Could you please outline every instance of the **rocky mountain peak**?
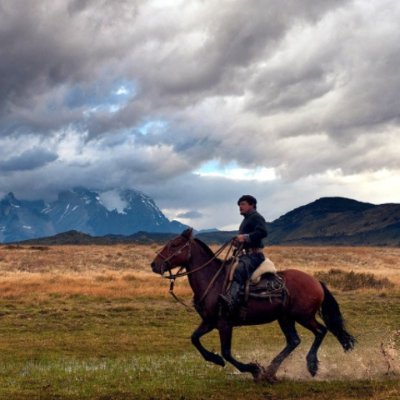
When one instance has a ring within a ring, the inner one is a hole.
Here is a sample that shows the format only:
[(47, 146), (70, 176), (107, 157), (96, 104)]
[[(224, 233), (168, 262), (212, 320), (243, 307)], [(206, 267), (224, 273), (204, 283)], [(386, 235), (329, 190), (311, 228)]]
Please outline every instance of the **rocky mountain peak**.
[[(100, 193), (83, 187), (76, 187), (71, 190), (65, 190), (59, 193), (56, 200), (45, 205), (44, 201), (29, 202), (24, 200), (20, 201), (15, 198), (13, 194), (5, 196), (0, 202), (0, 242), (16, 241), (39, 237), (74, 230), (96, 236), (109, 234), (130, 235), (139, 231), (156, 232), (165, 232), (178, 233), (184, 229), (185, 225), (168, 220), (150, 197), (134, 189), (125, 189), (116, 192), (125, 207), (123, 212), (108, 208), (102, 203)], [(14, 211), (11, 203), (18, 207), (18, 212)]]
[(19, 202), (16, 198), (13, 192), (9, 192), (6, 196), (3, 197), (2, 202), (12, 204), (18, 204)]

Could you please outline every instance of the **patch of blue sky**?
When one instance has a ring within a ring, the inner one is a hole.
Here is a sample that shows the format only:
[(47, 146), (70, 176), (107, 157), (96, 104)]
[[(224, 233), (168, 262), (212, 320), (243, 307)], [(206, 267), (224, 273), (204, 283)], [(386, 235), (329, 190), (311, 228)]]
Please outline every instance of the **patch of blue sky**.
[(159, 119), (153, 119), (149, 120), (145, 120), (147, 121), (138, 126), (138, 130), (142, 135), (155, 134), (163, 133), (167, 128), (168, 126), (168, 122), (167, 120)]
[(278, 179), (276, 171), (274, 168), (259, 167), (251, 168), (243, 168), (235, 161), (223, 164), (217, 160), (210, 160), (203, 164), (201, 167), (194, 171), (195, 174), (205, 177), (216, 177), (234, 180), (242, 180), (271, 181)]
[(85, 108), (86, 114), (98, 112), (107, 112), (114, 113), (125, 107), (129, 100), (136, 96), (136, 86), (134, 82), (126, 80), (118, 80), (109, 85), (103, 86), (99, 84), (95, 84), (88, 86), (74, 86), (70, 88), (64, 98), (64, 103), (67, 107), (72, 108), (81, 107)]
[(221, 171), (221, 164), (216, 160), (210, 160), (205, 163), (197, 170), (194, 172), (200, 175), (208, 174), (213, 173), (220, 171)]

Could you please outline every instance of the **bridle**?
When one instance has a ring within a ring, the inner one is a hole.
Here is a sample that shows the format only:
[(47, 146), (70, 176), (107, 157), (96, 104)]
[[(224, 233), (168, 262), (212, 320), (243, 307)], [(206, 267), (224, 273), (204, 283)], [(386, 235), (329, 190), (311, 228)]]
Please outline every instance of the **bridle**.
[[(174, 291), (175, 280), (178, 278), (190, 275), (203, 269), (206, 267), (221, 254), (228, 245), (230, 246), (226, 255), (219, 269), (217, 270), (206, 289), (198, 302), (198, 305), (203, 302), (212, 286), (223, 269), (225, 268), (226, 262), (232, 250), (233, 244), (233, 239), (230, 239), (221, 246), (207, 262), (198, 267), (189, 271), (182, 272), (185, 268), (185, 266), (180, 266), (176, 274), (172, 274), (172, 268), (169, 262), (176, 256), (182, 253), (182, 252), (187, 246), (189, 249), (188, 257), (186, 261), (189, 262), (191, 258), (191, 246), (193, 242), (193, 238), (188, 238), (185, 244), (180, 247), (173, 253), (167, 256), (161, 255), (164, 249), (158, 252), (158, 256), (163, 259), (163, 262), (161, 274), (162, 277), (170, 280), (169, 294), (173, 296), (176, 301), (185, 306), (188, 310), (193, 310), (193, 307), (189, 306), (182, 300), (178, 298)], [(164, 266), (166, 266), (169, 273), (168, 277), (164, 275)], [(172, 242), (171, 240), (166, 247), (167, 251)]]
[[(171, 271), (173, 267), (171, 266), (169, 261), (175, 257), (176, 256), (182, 253), (182, 252), (187, 246), (189, 249), (189, 253), (187, 261), (189, 261), (191, 257), (191, 239), (188, 239), (188, 241), (174, 252), (168, 256), (166, 258), (162, 253), (165, 248), (163, 248), (159, 253), (158, 251), (157, 256), (164, 260), (163, 261), (161, 273), (162, 277), (166, 278), (170, 278), (171, 276), (178, 277), (179, 271), (180, 271), (185, 267), (180, 267), (178, 274), (173, 275)], [(165, 270), (164, 268), (165, 266), (169, 273), (169, 277), (165, 277), (164, 274)], [(166, 245), (166, 250), (170, 250), (169, 249), (172, 243), (172, 241), (171, 241)]]

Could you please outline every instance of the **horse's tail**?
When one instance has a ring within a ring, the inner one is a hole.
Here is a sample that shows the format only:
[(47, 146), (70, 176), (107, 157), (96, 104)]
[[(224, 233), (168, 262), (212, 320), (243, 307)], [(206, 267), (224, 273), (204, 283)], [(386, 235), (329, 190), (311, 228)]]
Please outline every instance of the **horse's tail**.
[(356, 340), (345, 328), (344, 320), (340, 310), (339, 305), (334, 297), (323, 282), (320, 282), (323, 288), (324, 292), (324, 298), (323, 302), (321, 306), (321, 314), (322, 318), (326, 325), (328, 329), (338, 340), (342, 346), (345, 351), (353, 350)]

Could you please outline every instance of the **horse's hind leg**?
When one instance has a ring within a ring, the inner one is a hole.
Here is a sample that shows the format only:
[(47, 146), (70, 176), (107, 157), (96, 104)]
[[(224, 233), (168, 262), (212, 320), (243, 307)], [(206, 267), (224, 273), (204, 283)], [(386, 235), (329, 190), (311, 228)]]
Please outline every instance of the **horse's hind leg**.
[(204, 321), (202, 321), (198, 328), (194, 331), (191, 337), (192, 344), (194, 345), (201, 354), (205, 360), (221, 366), (225, 366), (225, 363), (223, 359), (220, 355), (213, 353), (204, 348), (200, 341), (200, 338), (211, 331), (215, 328), (215, 324), (210, 324)]
[(321, 324), (314, 318), (307, 321), (298, 321), (301, 325), (310, 330), (314, 333), (315, 337), (314, 341), (306, 357), (308, 370), (312, 376), (315, 376), (318, 370), (318, 364), (319, 362), (317, 357), (317, 353), (320, 346), (327, 332), (327, 328)]
[(294, 350), (300, 343), (300, 339), (297, 333), (295, 326), (295, 321), (290, 319), (282, 318), (278, 320), (278, 321), (281, 328), (285, 336), (286, 340), (286, 345), (284, 349), (272, 360), (270, 364), (267, 368), (265, 373), (265, 377), (267, 380), (274, 381), (276, 380), (276, 373), (278, 369), (282, 363)]

